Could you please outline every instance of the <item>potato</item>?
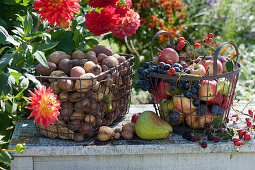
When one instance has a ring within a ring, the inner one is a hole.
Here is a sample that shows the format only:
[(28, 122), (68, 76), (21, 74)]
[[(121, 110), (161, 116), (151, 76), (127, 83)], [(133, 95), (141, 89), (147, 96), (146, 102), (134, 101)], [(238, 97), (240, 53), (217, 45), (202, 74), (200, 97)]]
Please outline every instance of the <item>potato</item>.
[(50, 83), (46, 81), (42, 82), (42, 84), (43, 85), (47, 88), (50, 87)]
[(68, 125), (67, 126), (71, 131), (75, 131), (80, 127), (81, 123), (81, 121), (79, 120), (72, 120), (74, 121), (69, 121)]
[(132, 132), (128, 131), (122, 131), (121, 134), (121, 136), (125, 139), (129, 140), (133, 138), (133, 136)]
[(95, 117), (92, 115), (85, 115), (84, 120), (86, 123), (90, 123), (95, 122)]
[(84, 108), (89, 108), (90, 107), (90, 103), (89, 99), (85, 98), (87, 99), (84, 99), (78, 102), (74, 103), (74, 106), (75, 112), (80, 112), (84, 111)]
[(115, 140), (119, 140), (121, 136), (121, 134), (119, 133), (115, 133), (113, 137)]
[(80, 60), (80, 65), (79, 66), (83, 67), (84, 65), (88, 60), (89, 59), (84, 59)]
[(74, 139), (72, 139), (78, 142), (80, 142), (84, 141), (84, 134), (82, 133), (75, 133), (74, 135)]
[(93, 51), (98, 55), (101, 53), (103, 53), (109, 56), (111, 56), (113, 53), (111, 49), (109, 47), (101, 45), (97, 45), (93, 47), (92, 50)]
[(85, 58), (88, 59), (88, 56), (91, 55), (96, 56), (97, 54), (93, 51), (89, 51), (85, 53)]
[(49, 57), (49, 61), (55, 63), (57, 66), (61, 60), (67, 58), (67, 54), (65, 52), (61, 51), (56, 51), (52, 53)]
[(70, 96), (69, 93), (62, 91), (64, 92), (61, 92), (58, 96), (58, 100), (63, 101), (68, 101)]
[(103, 99), (107, 94), (108, 96), (109, 91), (109, 87), (101, 86), (103, 87), (99, 90), (100, 91), (96, 93), (93, 97), (94, 100), (99, 101)]
[(88, 73), (89, 72), (91, 68), (95, 66), (95, 63), (91, 61), (87, 61), (84, 65), (84, 67), (83, 67), (86, 73)]
[[(60, 70), (55, 70), (57, 71), (53, 71), (50, 75), (50, 77), (58, 77), (65, 76), (65, 73), (64, 72)], [(49, 82), (52, 83), (54, 81), (56, 81), (56, 79), (49, 79)]]
[(65, 102), (61, 104), (60, 114), (65, 117), (70, 115), (73, 114), (73, 103), (69, 102)]
[(110, 56), (102, 60), (101, 64), (104, 65), (105, 65), (109, 68), (111, 68), (118, 65), (119, 64), (118, 60), (114, 57), (112, 56)]
[(50, 89), (51, 89), (53, 93), (58, 94), (61, 92), (61, 91), (57, 85), (57, 82), (52, 82), (50, 85)]
[(112, 86), (113, 82), (112, 78), (111, 77), (107, 77), (109, 78), (105, 79), (104, 84), (105, 85), (108, 87)]
[(76, 120), (83, 120), (84, 118), (84, 114), (81, 112), (72, 112), (74, 113), (70, 116), (70, 120), (73, 120), (71, 121)]
[(97, 126), (101, 126), (103, 122), (100, 116), (97, 116), (96, 119), (96, 124)]
[(114, 129), (114, 133), (121, 133), (122, 129), (119, 127)]
[(81, 59), (79, 60), (84, 59), (85, 59), (85, 55), (84, 52), (80, 50), (77, 50), (73, 52), (72, 55), (72, 59)]
[(48, 61), (48, 66), (49, 68), (44, 67), (42, 64), (38, 64), (35, 69), (37, 73), (43, 76), (49, 76), (51, 73), (52, 72), (57, 70), (57, 67), (55, 63), (49, 62)]
[(97, 81), (95, 85), (92, 90), (96, 93), (97, 92), (98, 92), (100, 87), (100, 83)]
[(105, 65), (101, 65), (102, 71), (104, 72), (108, 70), (108, 67)]
[(69, 98), (70, 102), (76, 102), (80, 101), (86, 97), (85, 93), (75, 92), (73, 92), (71, 93)]
[(97, 64), (98, 65), (93, 66), (89, 71), (89, 72), (95, 74), (93, 75), (97, 75), (101, 74), (102, 70), (101, 66)]
[(104, 53), (100, 53), (97, 57), (98, 63), (101, 63), (103, 59), (107, 58), (108, 56), (105, 54)]
[(98, 64), (98, 61), (96, 57), (97, 56), (91, 55), (88, 56), (88, 61), (92, 61), (93, 63)]
[[(74, 59), (72, 60), (70, 60), (70, 62), (71, 68), (76, 67), (74, 66), (79, 66), (83, 67), (85, 65), (83, 63), (85, 62), (80, 62), (85, 60)], [(71, 70), (72, 69), (70, 69), (70, 70)], [(70, 71), (69, 70), (69, 72), (70, 72)]]
[(93, 129), (91, 125), (86, 123), (85, 123), (79, 127), (77, 131), (83, 133), (91, 131), (93, 131)]
[(99, 129), (98, 134), (97, 136), (98, 140), (102, 141), (106, 141), (110, 140), (113, 136), (114, 134), (114, 130), (112, 128), (105, 126), (101, 126)]
[(120, 63), (124, 62), (126, 59), (124, 56), (119, 56), (121, 55), (114, 53), (116, 54), (111, 55), (116, 58), (119, 62)]
[[(77, 80), (75, 84), (75, 89), (79, 92), (88, 92), (92, 87), (93, 86), (96, 84), (97, 79), (96, 79), (94, 74), (92, 73), (87, 73), (79, 77), (82, 79), (80, 80)], [(88, 79), (86, 80), (82, 80), (83, 79)]]
[(135, 132), (135, 124), (130, 122), (126, 123), (122, 125), (122, 130), (125, 131), (130, 131), (133, 135)]
[(63, 71), (64, 70), (71, 64), (69, 64), (70, 60), (66, 58), (64, 59), (63, 59), (59, 62), (58, 69)]
[(66, 79), (66, 78), (62, 76), (63, 77), (59, 77), (62, 79), (58, 79), (57, 82), (58, 87), (62, 90), (72, 90), (74, 86), (74, 81), (69, 79)]
[(80, 77), (80, 76), (85, 74), (85, 70), (82, 68), (84, 67), (76, 66), (72, 68), (70, 72), (70, 76), (73, 77)]

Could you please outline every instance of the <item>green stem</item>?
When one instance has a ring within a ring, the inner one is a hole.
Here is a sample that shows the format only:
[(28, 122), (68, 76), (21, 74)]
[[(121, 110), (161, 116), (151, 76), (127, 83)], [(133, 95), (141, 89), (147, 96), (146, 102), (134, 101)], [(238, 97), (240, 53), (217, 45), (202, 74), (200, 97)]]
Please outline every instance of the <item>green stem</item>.
[(185, 40), (185, 41), (191, 49), (192, 50), (194, 55), (194, 60), (196, 55), (199, 56), (199, 55), (190, 44), (189, 42)]

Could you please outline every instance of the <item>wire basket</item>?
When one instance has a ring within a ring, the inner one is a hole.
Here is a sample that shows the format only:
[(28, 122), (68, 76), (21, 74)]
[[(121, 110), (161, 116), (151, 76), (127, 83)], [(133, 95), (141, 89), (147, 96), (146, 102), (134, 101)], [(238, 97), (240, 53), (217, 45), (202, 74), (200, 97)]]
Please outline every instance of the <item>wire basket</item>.
[[(166, 74), (161, 74), (154, 72), (149, 72), (149, 79), (150, 79), (152, 88), (150, 92), (153, 99), (153, 104), (157, 114), (163, 119), (169, 122), (173, 127), (175, 133), (183, 133), (186, 131), (193, 131), (196, 129), (204, 129), (208, 125), (214, 123), (219, 128), (226, 124), (227, 119), (229, 115), (230, 108), (232, 104), (235, 92), (236, 85), (241, 67), (239, 63), (237, 63), (239, 54), (237, 47), (233, 42), (223, 42), (217, 49), (212, 57), (206, 57), (213, 60), (213, 75), (199, 76), (197, 77), (185, 75), (178, 75), (170, 76)], [(232, 63), (234, 67), (233, 71), (220, 74), (217, 74), (217, 61), (221, 48), (227, 44), (231, 44), (236, 51), (235, 58), (235, 62)], [(170, 47), (174, 50), (174, 42), (170, 33), (162, 30), (155, 34), (151, 43), (151, 60), (150, 64), (155, 64), (156, 62), (153, 55), (153, 42), (157, 36), (163, 33), (168, 33), (170, 40)], [(180, 57), (180, 61), (189, 61), (195, 57)]]
[[(35, 76), (42, 84), (47, 84), (48, 80), (51, 84), (50, 87), (57, 96), (61, 104), (60, 114), (54, 124), (47, 127), (44, 127), (39, 124), (38, 129), (39, 133), (51, 138), (71, 139), (77, 141), (82, 141), (90, 138), (96, 135), (100, 126), (108, 126), (115, 122), (128, 113), (130, 104), (132, 86), (133, 82), (132, 78), (134, 71), (133, 69), (134, 65), (134, 58), (132, 55), (124, 54), (118, 54), (126, 58), (126, 60), (119, 64), (96, 76), (78, 77), (56, 76)], [(57, 87), (62, 84), (62, 88)]]

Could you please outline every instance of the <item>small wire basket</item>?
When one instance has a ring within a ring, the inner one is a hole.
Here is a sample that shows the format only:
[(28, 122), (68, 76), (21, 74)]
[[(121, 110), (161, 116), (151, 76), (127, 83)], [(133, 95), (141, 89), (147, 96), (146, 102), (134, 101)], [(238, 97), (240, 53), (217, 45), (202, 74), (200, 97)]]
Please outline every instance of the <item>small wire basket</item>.
[[(38, 129), (39, 133), (51, 138), (71, 139), (77, 141), (82, 141), (90, 138), (96, 135), (100, 126), (108, 126), (112, 124), (128, 113), (130, 105), (131, 93), (133, 81), (132, 77), (134, 73), (134, 56), (127, 54), (118, 54), (126, 58), (126, 60), (119, 64), (96, 76), (78, 77), (58, 76), (34, 76), (43, 84), (50, 82), (50, 87), (57, 96), (61, 104), (60, 114), (57, 121), (54, 122), (54, 125), (49, 125), (48, 127), (44, 127), (39, 124)], [(62, 85), (61, 88), (58, 86)]]
[[(236, 85), (241, 67), (239, 63), (237, 63), (239, 54), (237, 46), (231, 42), (223, 42), (217, 49), (212, 57), (206, 57), (213, 60), (213, 75), (199, 76), (178, 75), (170, 76), (166, 74), (161, 74), (154, 72), (149, 72), (149, 77), (152, 88), (150, 92), (153, 99), (153, 104), (157, 114), (172, 125), (175, 133), (183, 134), (186, 131), (193, 131), (197, 129), (205, 129), (207, 124), (210, 124), (214, 123), (219, 128), (225, 126), (229, 115), (230, 108), (234, 99)], [(233, 62), (233, 71), (220, 74), (217, 74), (217, 61), (221, 48), (227, 44), (231, 44), (234, 48), (236, 52), (235, 56), (235, 62)], [(156, 33), (152, 39), (151, 46), (151, 60), (150, 64), (155, 64), (153, 52), (153, 43), (156, 37), (163, 33), (168, 34), (170, 39), (170, 47), (174, 50), (174, 42), (170, 33), (162, 30)], [(180, 57), (180, 61), (189, 61), (195, 57), (188, 56), (186, 57)]]

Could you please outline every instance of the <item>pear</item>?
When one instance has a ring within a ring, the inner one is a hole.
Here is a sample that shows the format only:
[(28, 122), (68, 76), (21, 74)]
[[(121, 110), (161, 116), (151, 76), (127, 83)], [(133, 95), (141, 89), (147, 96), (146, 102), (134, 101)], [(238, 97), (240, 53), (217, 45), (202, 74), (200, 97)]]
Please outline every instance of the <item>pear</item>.
[(160, 139), (167, 138), (171, 136), (173, 131), (172, 126), (167, 122), (163, 120), (155, 113), (151, 111), (144, 111), (136, 122), (135, 127), (135, 131), (138, 137), (142, 139), (149, 139), (147, 140), (154, 139)]

